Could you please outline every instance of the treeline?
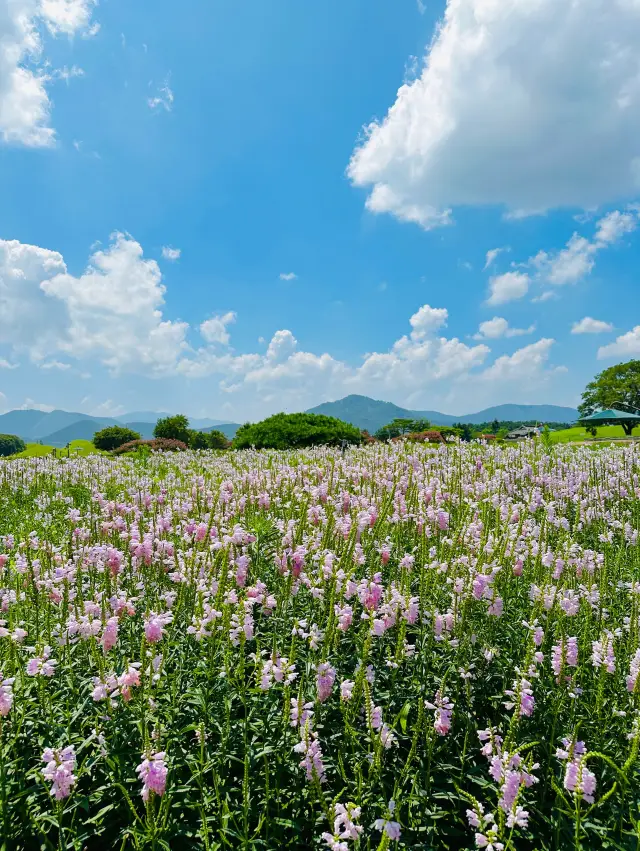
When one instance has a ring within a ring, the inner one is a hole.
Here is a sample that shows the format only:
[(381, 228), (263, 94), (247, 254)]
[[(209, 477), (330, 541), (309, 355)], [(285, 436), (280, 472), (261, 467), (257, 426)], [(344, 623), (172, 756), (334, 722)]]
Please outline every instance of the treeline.
[[(405, 439), (421, 442), (441, 443), (452, 437), (467, 441), (479, 438), (498, 439), (505, 438), (508, 432), (521, 425), (537, 425), (532, 422), (494, 422), (477, 424), (459, 423), (452, 426), (437, 426), (424, 419), (396, 419), (380, 429), (372, 436), (353, 425), (325, 415), (306, 413), (283, 414), (279, 413), (257, 423), (247, 423), (240, 427), (232, 442), (219, 430), (201, 431), (192, 429), (186, 415), (177, 415), (159, 419), (154, 429), (154, 438), (146, 440), (129, 427), (114, 425), (101, 430), (94, 435), (93, 443), (97, 449), (117, 454), (157, 451), (249, 449), (292, 449), (326, 445), (343, 447), (372, 442)], [(24, 450), (25, 444), (20, 438), (12, 435), (0, 435), (0, 455), (9, 456)], [(564, 428), (567, 424), (549, 423), (550, 429)]]

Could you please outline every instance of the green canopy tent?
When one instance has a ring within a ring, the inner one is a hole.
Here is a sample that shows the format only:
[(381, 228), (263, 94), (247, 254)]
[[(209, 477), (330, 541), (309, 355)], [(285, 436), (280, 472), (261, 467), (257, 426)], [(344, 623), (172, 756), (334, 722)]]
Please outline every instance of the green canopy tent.
[(621, 425), (626, 435), (631, 436), (633, 428), (640, 425), (640, 415), (613, 408), (600, 411), (585, 417), (581, 417), (579, 421), (581, 425), (591, 425), (595, 426), (610, 425)]

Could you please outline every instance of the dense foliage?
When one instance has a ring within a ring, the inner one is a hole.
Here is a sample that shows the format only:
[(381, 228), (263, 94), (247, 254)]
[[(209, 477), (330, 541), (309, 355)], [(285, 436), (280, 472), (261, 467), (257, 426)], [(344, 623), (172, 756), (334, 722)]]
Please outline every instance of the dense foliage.
[(428, 420), (424, 419), (396, 418), (389, 423), (376, 431), (375, 436), (380, 440), (389, 440), (407, 434), (424, 432), (430, 428), (430, 424)]
[(189, 448), (187, 444), (179, 440), (164, 438), (155, 438), (151, 439), (145, 439), (133, 440), (116, 448), (112, 453), (116, 455), (137, 452), (144, 450), (154, 452), (183, 451)]
[(23, 439), (16, 435), (0, 434), (0, 457), (7, 457), (25, 450), (26, 445)]
[[(628, 409), (633, 413), (637, 413), (640, 408), (640, 359), (631, 361), (610, 367), (601, 372), (587, 386), (582, 396), (582, 403), (579, 407), (581, 416), (585, 417), (601, 409), (618, 408), (623, 410)], [(621, 422), (626, 435), (632, 435), (633, 422)]]
[(362, 440), (362, 434), (358, 428), (335, 418), (322, 415), (305, 413), (286, 414), (280, 413), (255, 424), (245, 424), (238, 429), (233, 442), (234, 448), (268, 448), (279, 449), (298, 448), (323, 445), (337, 445), (344, 441), (353, 444), (359, 444)]
[(457, 442), (433, 447), (402, 441), (340, 451), (253, 452), (14, 460), (0, 464), (0, 835), (8, 849), (272, 849), (352, 851), (471, 849), (534, 851), (637, 848), (640, 841), (638, 783), (640, 684), (640, 450), (636, 447), (554, 449), (532, 442), (506, 447)]
[(188, 445), (190, 441), (192, 433), (189, 427), (189, 419), (184, 415), (174, 415), (163, 418), (160, 418), (155, 425), (153, 434), (155, 438), (171, 439), (180, 441)]
[(93, 439), (93, 443), (96, 448), (106, 451), (111, 451), (131, 441), (140, 440), (141, 436), (138, 432), (123, 426), (114, 425), (105, 428), (95, 433)]
[(199, 431), (191, 431), (189, 444), (190, 448), (203, 450), (208, 449), (225, 449), (229, 447), (230, 442), (222, 432), (215, 429), (207, 432)]

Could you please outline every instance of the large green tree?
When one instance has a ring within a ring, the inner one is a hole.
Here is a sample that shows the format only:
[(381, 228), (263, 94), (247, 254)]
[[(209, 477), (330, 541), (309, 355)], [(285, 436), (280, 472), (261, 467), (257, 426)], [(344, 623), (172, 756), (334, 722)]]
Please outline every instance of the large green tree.
[(340, 445), (343, 441), (347, 443), (358, 444), (363, 440), (359, 428), (335, 418), (322, 415), (305, 413), (286, 414), (280, 413), (255, 424), (245, 424), (239, 428), (233, 441), (233, 446), (239, 449), (252, 447), (282, 449), (305, 447), (320, 445)]
[(191, 437), (191, 431), (189, 427), (189, 419), (184, 415), (180, 414), (159, 419), (157, 422), (153, 433), (155, 438), (160, 438), (178, 440), (189, 445)]
[(0, 457), (7, 457), (25, 450), (26, 446), (25, 442), (18, 436), (14, 435), (0, 434)]
[(139, 433), (127, 427), (114, 425), (105, 428), (95, 433), (93, 439), (94, 446), (100, 450), (111, 451), (133, 440), (139, 440), (141, 436)]
[[(627, 409), (634, 413), (640, 408), (640, 360), (636, 359), (607, 368), (597, 375), (587, 386), (582, 395), (582, 402), (578, 409), (582, 417), (586, 417), (599, 410), (614, 407), (621, 409)], [(626, 435), (631, 435), (633, 428), (633, 422), (621, 422)]]

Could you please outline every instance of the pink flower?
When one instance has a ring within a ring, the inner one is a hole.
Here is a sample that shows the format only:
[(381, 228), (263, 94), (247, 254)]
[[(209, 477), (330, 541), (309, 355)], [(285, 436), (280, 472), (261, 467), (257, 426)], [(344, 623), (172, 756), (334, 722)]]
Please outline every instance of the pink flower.
[(451, 718), (454, 704), (450, 702), (448, 697), (442, 695), (440, 690), (435, 694), (434, 703), (425, 702), (426, 709), (435, 710), (434, 717), (434, 728), (438, 735), (443, 736), (447, 735), (451, 726)]
[(396, 841), (400, 839), (401, 833), (401, 825), (397, 822), (381, 818), (374, 821), (374, 828), (379, 831), (385, 833), (391, 841)]
[(117, 617), (112, 617), (107, 620), (100, 640), (105, 654), (116, 646), (118, 639), (118, 634), (119, 622)]
[(318, 700), (323, 703), (331, 694), (336, 676), (336, 670), (328, 663), (325, 662), (318, 665), (316, 671), (316, 680)]
[(42, 760), (47, 764), (42, 774), (46, 780), (52, 783), (51, 792), (57, 800), (61, 800), (69, 796), (72, 786), (76, 783), (76, 778), (73, 773), (76, 763), (74, 749), (71, 745), (61, 750), (46, 748), (42, 755)]
[(27, 675), (32, 676), (40, 676), (53, 677), (57, 661), (50, 658), (51, 650), (50, 646), (44, 646), (42, 656), (34, 657), (28, 661), (26, 668)]
[(355, 685), (355, 681), (345, 680), (341, 683), (340, 692), (340, 696), (342, 701), (348, 701), (351, 699)]
[(146, 640), (150, 643), (156, 643), (161, 640), (165, 632), (164, 627), (172, 621), (172, 615), (169, 613), (158, 615), (151, 613), (145, 621), (144, 626)]
[(16, 678), (8, 678), (4, 679), (0, 673), (0, 717), (6, 717), (9, 713), (13, 703), (13, 685)]
[(158, 752), (149, 756), (145, 756), (142, 762), (136, 769), (139, 777), (143, 784), (141, 795), (144, 801), (148, 801), (150, 791), (161, 797), (165, 792), (168, 770), (165, 762), (166, 752)]

